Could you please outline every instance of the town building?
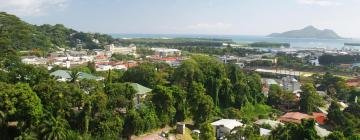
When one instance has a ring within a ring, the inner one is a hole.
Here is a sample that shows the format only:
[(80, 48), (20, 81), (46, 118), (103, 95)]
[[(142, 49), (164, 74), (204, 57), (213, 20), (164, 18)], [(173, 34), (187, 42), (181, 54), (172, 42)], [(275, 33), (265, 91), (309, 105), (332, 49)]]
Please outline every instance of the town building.
[(136, 46), (132, 44), (127, 47), (117, 46), (113, 45), (115, 44), (111, 44), (106, 46), (105, 47), (106, 50), (111, 52), (113, 54), (117, 54), (132, 55), (136, 55)]
[(323, 113), (313, 112), (312, 115), (302, 113), (298, 112), (289, 112), (285, 114), (284, 115), (279, 117), (278, 120), (279, 121), (285, 123), (289, 122), (296, 123), (300, 124), (302, 119), (314, 119), (318, 124), (323, 125), (325, 124), (326, 120), (326, 114)]
[(136, 94), (135, 94), (136, 96), (134, 100), (135, 100), (135, 104), (137, 104), (137, 105), (141, 103), (141, 100), (145, 99), (145, 98), (149, 92), (150, 93), (152, 90), (152, 89), (145, 87), (137, 83), (130, 83), (131, 86), (136, 90)]
[[(51, 73), (50, 74), (50, 75), (55, 77), (57, 80), (58, 81), (62, 82), (71, 81), (72, 79), (71, 74), (70, 76), (71, 71), (62, 70), (58, 70), (56, 71), (55, 71)], [(100, 81), (100, 80), (104, 80), (104, 78), (103, 77), (99, 77), (86, 73), (82, 72), (78, 72), (78, 79), (84, 79)]]
[(152, 49), (155, 53), (155, 55), (157, 55), (161, 57), (174, 56), (181, 56), (181, 51), (177, 49), (160, 48), (151, 48), (151, 51)]
[(288, 77), (283, 77), (281, 80), (281, 84), (284, 90), (286, 90), (292, 92), (299, 91), (301, 86), (301, 83), (292, 76), (286, 76)]
[(266, 125), (266, 124), (271, 126), (271, 129), (275, 129), (279, 126), (285, 125), (282, 123), (282, 122), (274, 120), (266, 119), (260, 119), (259, 121), (258, 119), (255, 123), (255, 124), (260, 125)]
[(22, 57), (21, 62), (25, 64), (36, 65), (46, 65), (48, 61), (46, 58), (33, 56), (29, 56), (27, 57)]
[(243, 126), (243, 122), (242, 124), (239, 120), (231, 119), (223, 119), (216, 121), (210, 124), (213, 126), (213, 127), (216, 133), (214, 134), (216, 134), (216, 138), (219, 139), (223, 138), (226, 134), (230, 133), (232, 129), (233, 130), (236, 126), (237, 127)]

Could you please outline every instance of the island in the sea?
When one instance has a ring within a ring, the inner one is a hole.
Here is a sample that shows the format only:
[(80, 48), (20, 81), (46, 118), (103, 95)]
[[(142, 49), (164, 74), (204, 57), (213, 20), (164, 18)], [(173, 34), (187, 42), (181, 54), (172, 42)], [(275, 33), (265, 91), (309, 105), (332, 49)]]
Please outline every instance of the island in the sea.
[(293, 38), (308, 38), (325, 39), (340, 39), (343, 37), (340, 37), (337, 33), (332, 30), (328, 29), (321, 30), (316, 28), (313, 26), (308, 26), (304, 28), (299, 30), (294, 30), (281, 33), (273, 33), (267, 36), (272, 37), (276, 37)]

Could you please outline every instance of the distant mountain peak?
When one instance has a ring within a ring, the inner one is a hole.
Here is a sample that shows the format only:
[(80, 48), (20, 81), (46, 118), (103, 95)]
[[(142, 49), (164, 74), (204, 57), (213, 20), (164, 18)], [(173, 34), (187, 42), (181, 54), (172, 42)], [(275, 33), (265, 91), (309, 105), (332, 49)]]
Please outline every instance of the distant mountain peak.
[(320, 30), (315, 27), (311, 25), (307, 26), (302, 30)]
[(328, 29), (321, 30), (311, 25), (310, 26), (306, 26), (305, 28), (298, 30), (294, 30), (281, 33), (274, 33), (269, 35), (269, 37), (276, 37), (293, 38), (312, 38), (329, 39), (339, 39), (341, 38), (337, 33), (332, 30)]

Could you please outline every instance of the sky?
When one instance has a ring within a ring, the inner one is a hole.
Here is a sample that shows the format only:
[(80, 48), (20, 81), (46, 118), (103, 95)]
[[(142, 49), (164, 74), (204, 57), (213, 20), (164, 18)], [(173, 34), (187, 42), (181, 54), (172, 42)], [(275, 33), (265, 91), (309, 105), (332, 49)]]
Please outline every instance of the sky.
[(272, 33), (304, 28), (305, 26), (312, 25), (321, 29), (331, 29), (335, 31), (343, 37), (347, 37), (360, 38), (360, 0), (0, 0), (0, 11), (4, 11), (18, 16), (22, 19), (33, 24), (63, 24), (68, 27), (85, 32), (116, 33), (129, 34), (203, 34), (226, 35), (267, 35)]

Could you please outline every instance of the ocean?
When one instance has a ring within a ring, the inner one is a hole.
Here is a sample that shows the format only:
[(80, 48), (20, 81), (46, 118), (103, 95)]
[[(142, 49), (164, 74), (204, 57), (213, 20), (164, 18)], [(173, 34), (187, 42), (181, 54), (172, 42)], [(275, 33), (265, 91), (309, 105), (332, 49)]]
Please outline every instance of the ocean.
[[(302, 38), (277, 38), (262, 36), (239, 35), (190, 35), (168, 34), (110, 34), (115, 38), (129, 38), (127, 39), (134, 38), (162, 38), (166, 39), (171, 38), (207, 38), (226, 39), (230, 39), (234, 41), (235, 42), (242, 43), (263, 42), (288, 43), (289, 43), (291, 48), (335, 48), (340, 49), (344, 47), (344, 43), (360, 43), (360, 39), (353, 39), (349, 38), (339, 39), (324, 39)], [(349, 48), (360, 49), (360, 46), (347, 46), (347, 48)]]

